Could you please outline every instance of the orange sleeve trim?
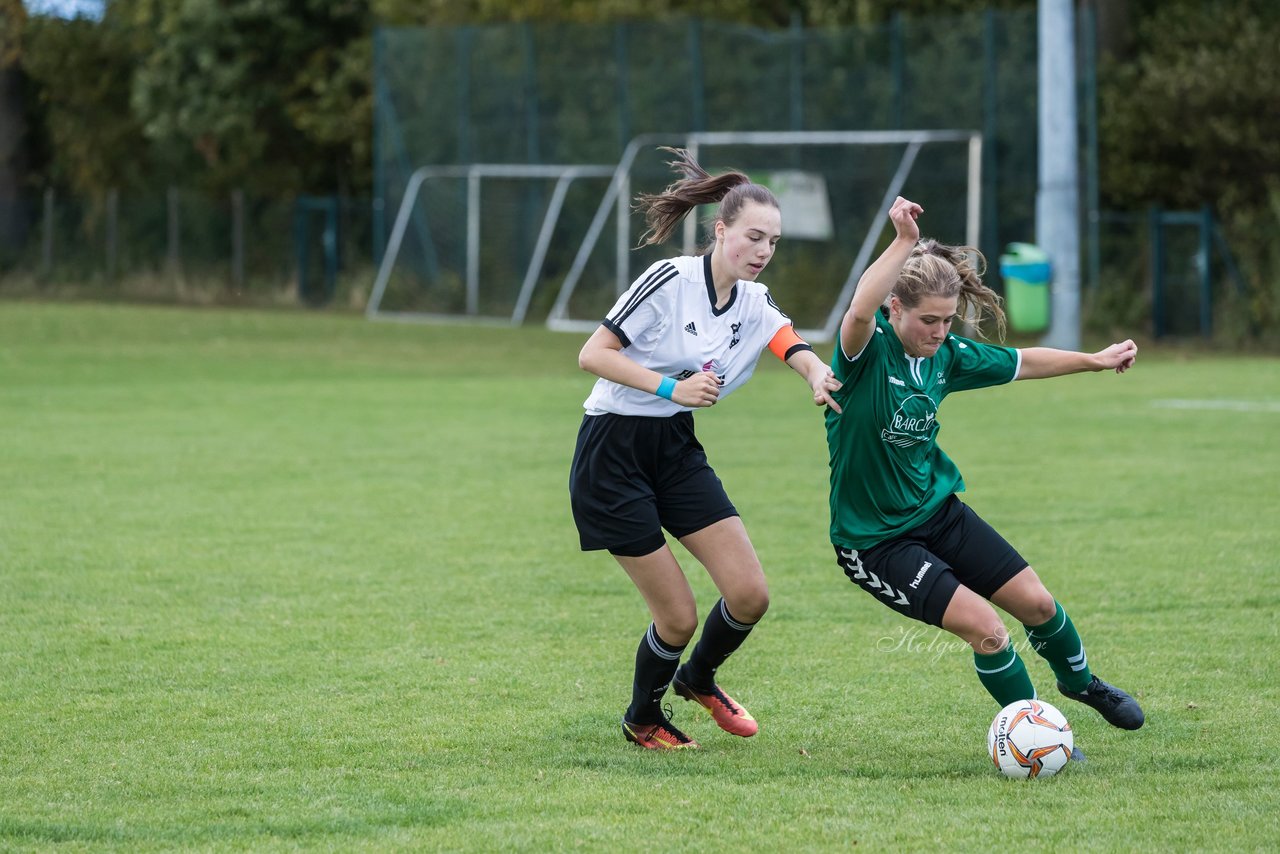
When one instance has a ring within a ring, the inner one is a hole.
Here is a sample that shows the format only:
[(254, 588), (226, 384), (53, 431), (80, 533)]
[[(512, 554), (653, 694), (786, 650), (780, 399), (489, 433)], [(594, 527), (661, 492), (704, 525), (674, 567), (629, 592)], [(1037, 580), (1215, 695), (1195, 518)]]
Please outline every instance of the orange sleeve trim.
[(805, 349), (812, 349), (796, 332), (792, 325), (787, 325), (780, 328), (769, 343), (768, 347), (772, 353), (784, 362), (797, 351)]

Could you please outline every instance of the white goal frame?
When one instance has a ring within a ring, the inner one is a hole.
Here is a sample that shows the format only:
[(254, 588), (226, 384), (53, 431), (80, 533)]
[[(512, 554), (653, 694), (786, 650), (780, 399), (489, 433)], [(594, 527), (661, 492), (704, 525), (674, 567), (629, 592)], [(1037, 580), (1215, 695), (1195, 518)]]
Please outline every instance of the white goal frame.
[[(515, 326), (523, 323), (570, 185), (577, 179), (591, 177), (610, 177), (616, 173), (611, 166), (580, 164), (556, 165), (473, 164), (462, 166), (436, 166), (419, 168), (410, 175), (366, 308), (366, 318), (381, 319), (510, 323)], [(466, 220), (466, 240), (465, 313), (461, 315), (417, 312), (391, 312), (382, 310), (381, 306), (391, 274), (399, 255), (415, 207), (427, 182), (438, 178), (465, 178), (467, 187)], [(482, 216), (480, 187), (486, 178), (556, 180), (512, 315), (508, 318), (480, 315), (478, 310), (480, 288), (479, 275)]]
[[(630, 171), (638, 153), (649, 146), (665, 144), (682, 145), (696, 156), (702, 146), (906, 145), (905, 150), (881, 200), (880, 207), (863, 241), (824, 327), (799, 331), (807, 339), (826, 342), (833, 339), (860, 277), (868, 265), (892, 203), (902, 189), (923, 145), (935, 143), (966, 143), (968, 148), (965, 242), (976, 247), (980, 238), (982, 134), (973, 130), (914, 130), (910, 131), (825, 131), (697, 132), (684, 135), (648, 134), (636, 137), (627, 146), (547, 318), (547, 328), (558, 331), (588, 332), (599, 326), (599, 320), (580, 320), (568, 318), (568, 305), (612, 208), (617, 214), (615, 285), (620, 296), (632, 282), (629, 269), (630, 231)], [(685, 220), (684, 239), (686, 252), (693, 252), (696, 223), (690, 218)]]

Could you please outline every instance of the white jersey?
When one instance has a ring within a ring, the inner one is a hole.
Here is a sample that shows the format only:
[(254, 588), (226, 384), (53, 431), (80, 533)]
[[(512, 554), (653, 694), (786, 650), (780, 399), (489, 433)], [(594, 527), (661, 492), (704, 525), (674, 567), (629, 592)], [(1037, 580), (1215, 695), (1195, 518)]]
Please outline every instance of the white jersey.
[[(678, 381), (701, 371), (713, 371), (722, 381), (720, 400), (750, 379), (762, 352), (780, 329), (792, 323), (771, 298), (765, 285), (752, 281), (737, 281), (726, 305), (717, 310), (709, 256), (684, 256), (654, 263), (619, 299), (602, 323), (623, 343), (623, 352), (635, 362)], [(649, 392), (638, 390), (600, 378), (583, 405), (588, 415), (613, 414), (662, 417), (693, 410)]]

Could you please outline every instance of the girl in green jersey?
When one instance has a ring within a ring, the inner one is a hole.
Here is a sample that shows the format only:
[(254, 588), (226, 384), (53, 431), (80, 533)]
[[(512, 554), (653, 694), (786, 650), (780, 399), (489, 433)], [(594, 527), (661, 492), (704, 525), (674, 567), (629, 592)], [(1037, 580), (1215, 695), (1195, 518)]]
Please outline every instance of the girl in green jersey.
[(953, 335), (950, 328), (959, 311), (993, 318), (1003, 333), (1004, 319), (997, 295), (980, 281), (976, 250), (921, 241), (916, 221), (923, 208), (898, 196), (889, 213), (896, 239), (862, 276), (840, 329), (840, 344), (831, 366), (843, 387), (833, 395), (844, 413), (826, 413), (831, 466), (831, 536), (838, 562), (850, 580), (899, 613), (953, 633), (971, 646), (979, 680), (1001, 706), (1037, 694), (993, 604), (1022, 622), (1032, 648), (1050, 664), (1061, 694), (1091, 706), (1116, 727), (1138, 729), (1145, 719), (1139, 705), (1129, 694), (1093, 676), (1080, 637), (1068, 615), (1017, 551), (954, 494), (965, 489), (958, 469), (936, 443), (938, 406), (946, 394), (1022, 380), (1106, 370), (1122, 373), (1134, 365), (1137, 347), (1130, 339), (1093, 354), (1040, 347), (1017, 349), (995, 346)]

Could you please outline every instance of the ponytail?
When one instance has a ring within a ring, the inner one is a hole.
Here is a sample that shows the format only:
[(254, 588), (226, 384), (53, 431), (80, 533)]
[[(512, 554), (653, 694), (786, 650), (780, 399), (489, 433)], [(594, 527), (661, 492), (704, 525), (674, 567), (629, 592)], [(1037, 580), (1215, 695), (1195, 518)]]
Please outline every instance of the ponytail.
[(1001, 304), (1001, 297), (983, 283), (981, 277), (986, 268), (985, 257), (974, 247), (944, 245), (932, 239), (925, 239), (918, 242), (905, 264), (894, 286), (893, 293), (905, 307), (913, 308), (926, 296), (957, 297), (957, 310), (963, 318), (972, 316), (973, 327), (981, 334), (982, 321), (987, 317), (995, 320), (998, 339), (1003, 341), (1006, 331), (1006, 317)]
[(636, 246), (654, 245), (665, 242), (690, 210), (700, 205), (720, 204), (715, 219), (731, 224), (735, 221), (745, 201), (749, 200), (779, 208), (778, 202), (770, 190), (760, 185), (752, 183), (750, 177), (740, 171), (732, 170), (713, 176), (706, 172), (685, 149), (661, 146), (660, 150), (674, 154), (677, 159), (668, 164), (683, 176), (658, 194), (638, 194), (634, 209), (644, 212), (647, 226)]

